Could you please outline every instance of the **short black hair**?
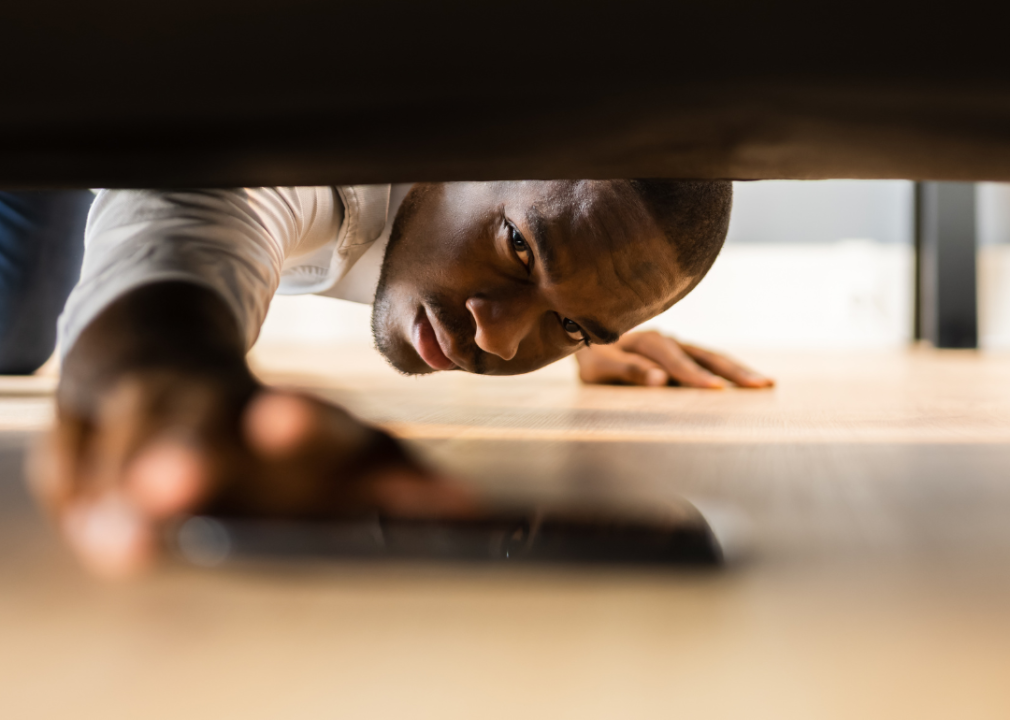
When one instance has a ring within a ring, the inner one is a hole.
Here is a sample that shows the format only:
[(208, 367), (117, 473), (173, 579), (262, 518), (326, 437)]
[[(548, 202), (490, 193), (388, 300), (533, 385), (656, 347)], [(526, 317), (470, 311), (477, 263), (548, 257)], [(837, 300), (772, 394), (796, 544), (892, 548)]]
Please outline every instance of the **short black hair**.
[(628, 181), (668, 240), (676, 246), (678, 263), (682, 272), (694, 279), (691, 289), (704, 277), (715, 261), (724, 243), (728, 230), (732, 205), (732, 182), (724, 180), (706, 181), (661, 179), (636, 179)]

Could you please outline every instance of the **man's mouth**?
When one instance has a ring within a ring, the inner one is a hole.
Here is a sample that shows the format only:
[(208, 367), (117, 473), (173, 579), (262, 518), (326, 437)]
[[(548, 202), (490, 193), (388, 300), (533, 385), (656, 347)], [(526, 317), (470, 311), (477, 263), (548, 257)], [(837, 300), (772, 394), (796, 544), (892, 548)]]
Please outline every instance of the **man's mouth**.
[(425, 363), (435, 370), (449, 370), (454, 369), (458, 366), (447, 356), (439, 342), (435, 331), (424, 307), (422, 306), (415, 321), (411, 334), (414, 347), (418, 354)]

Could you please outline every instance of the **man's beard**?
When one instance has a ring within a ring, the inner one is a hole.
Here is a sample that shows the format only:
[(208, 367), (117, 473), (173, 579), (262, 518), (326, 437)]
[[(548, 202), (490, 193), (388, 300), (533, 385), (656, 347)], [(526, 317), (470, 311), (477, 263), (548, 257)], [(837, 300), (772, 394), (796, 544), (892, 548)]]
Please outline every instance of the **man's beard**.
[(456, 313), (438, 297), (433, 295), (426, 295), (424, 299), (426, 307), (437, 319), (442, 326), (454, 340), (458, 352), (471, 357), (471, 362), (474, 374), (484, 374), (486, 370), (485, 363), (486, 353), (477, 346), (474, 337), (475, 330), (472, 319), (468, 315), (462, 316)]
[[(485, 361), (486, 353), (477, 346), (473, 339), (474, 330), (471, 322), (451, 311), (441, 299), (433, 295), (427, 295), (422, 298), (426, 308), (454, 340), (458, 351), (471, 356), (473, 372), (479, 374), (486, 372)], [(371, 323), (373, 339), (376, 348), (395, 369), (404, 374), (415, 374), (403, 367), (397, 362), (396, 347), (398, 343), (394, 329), (396, 325), (390, 320), (393, 306), (388, 294), (385, 279), (385, 262), (374, 302)]]
[(388, 293), (388, 274), (390, 263), (391, 251), (397, 238), (391, 234), (386, 250), (374, 299), (371, 318), (371, 327), (374, 345), (379, 352), (393, 368), (404, 374), (415, 374), (400, 365), (397, 359), (397, 339), (395, 333), (395, 325), (392, 321), (393, 305)]
[(387, 362), (400, 372), (408, 375), (408, 371), (398, 365), (394, 358), (393, 349), (395, 345), (392, 332), (388, 322), (388, 315), (391, 311), (391, 304), (385, 292), (385, 288), (380, 282), (374, 299), (371, 320), (371, 327), (374, 345)]

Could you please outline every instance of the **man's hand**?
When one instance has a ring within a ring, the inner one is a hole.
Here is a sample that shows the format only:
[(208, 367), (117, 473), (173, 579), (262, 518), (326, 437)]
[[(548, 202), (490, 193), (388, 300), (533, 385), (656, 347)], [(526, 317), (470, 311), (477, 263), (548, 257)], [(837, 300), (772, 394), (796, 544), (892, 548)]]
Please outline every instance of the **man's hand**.
[[(419, 465), (389, 434), (358, 421), (341, 408), (304, 395), (265, 389), (249, 373), (229, 313), (215, 296), (198, 288), (167, 285), (140, 290), (103, 313), (86, 331), (68, 356), (58, 396), (57, 426), (35, 455), (31, 475), (35, 489), (73, 549), (89, 569), (106, 576), (128, 575), (156, 559), (163, 527), (177, 517), (196, 512), (248, 517), (314, 519), (352, 517), (375, 511), (398, 516), (464, 516), (473, 505), (468, 494)], [(164, 321), (166, 315), (189, 318), (175, 326)]]
[(727, 380), (742, 388), (766, 388), (774, 385), (774, 381), (723, 355), (694, 346), (682, 343), (653, 331), (627, 333), (612, 345), (593, 345), (578, 351), (576, 355), (582, 381), (591, 384), (625, 384), (647, 386), (665, 386), (671, 383), (687, 387), (719, 389), (727, 386)]

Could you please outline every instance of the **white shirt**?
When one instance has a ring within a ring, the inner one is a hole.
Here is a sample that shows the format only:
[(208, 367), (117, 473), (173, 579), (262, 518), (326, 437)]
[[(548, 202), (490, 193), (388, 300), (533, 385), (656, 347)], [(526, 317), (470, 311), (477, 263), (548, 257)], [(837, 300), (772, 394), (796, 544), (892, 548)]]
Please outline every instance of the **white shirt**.
[(395, 211), (410, 185), (393, 186), (392, 210), (390, 184), (331, 187), (286, 187), (173, 191), (101, 190), (91, 209), (85, 232), (85, 253), (80, 281), (71, 294), (59, 322), (61, 353), (66, 354), (82, 331), (105, 307), (132, 289), (155, 282), (171, 280), (195, 283), (218, 293), (233, 311), (249, 348), (254, 343), (274, 294), (317, 294), (362, 302), (372, 302)]

